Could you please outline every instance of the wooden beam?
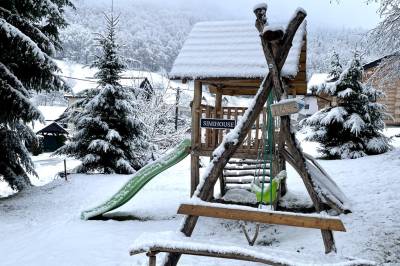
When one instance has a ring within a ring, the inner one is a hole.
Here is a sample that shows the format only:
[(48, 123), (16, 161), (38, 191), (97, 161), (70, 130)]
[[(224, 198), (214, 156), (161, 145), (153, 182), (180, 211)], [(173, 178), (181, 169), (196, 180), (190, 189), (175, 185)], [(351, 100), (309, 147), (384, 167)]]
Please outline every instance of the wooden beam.
[(202, 94), (202, 83), (198, 81), (194, 81), (194, 93), (192, 105), (192, 131), (191, 140), (192, 144), (191, 151), (192, 149), (191, 158), (191, 184), (190, 195), (192, 196), (199, 182), (199, 169), (200, 165), (199, 160), (200, 160), (199, 155), (193, 152), (198, 149), (200, 146), (201, 141), (200, 136), (200, 123), (201, 113), (195, 111), (200, 108), (201, 104)]
[(178, 210), (178, 214), (216, 218), (254, 222), (259, 223), (283, 225), (308, 228), (329, 230), (345, 232), (346, 230), (341, 220), (337, 218), (330, 218), (325, 216), (304, 214), (300, 215), (298, 214), (279, 212), (275, 211), (257, 210), (239, 209), (234, 206), (224, 207), (208, 206), (185, 204), (181, 204)]

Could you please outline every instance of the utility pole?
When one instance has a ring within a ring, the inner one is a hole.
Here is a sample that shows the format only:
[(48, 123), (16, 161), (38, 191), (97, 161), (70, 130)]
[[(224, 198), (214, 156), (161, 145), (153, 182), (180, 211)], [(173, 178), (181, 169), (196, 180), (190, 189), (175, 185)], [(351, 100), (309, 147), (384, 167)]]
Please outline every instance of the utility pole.
[(178, 121), (179, 109), (178, 105), (179, 107), (180, 93), (180, 89), (178, 86), (176, 94), (176, 98), (175, 115), (175, 128), (176, 132), (178, 128)]

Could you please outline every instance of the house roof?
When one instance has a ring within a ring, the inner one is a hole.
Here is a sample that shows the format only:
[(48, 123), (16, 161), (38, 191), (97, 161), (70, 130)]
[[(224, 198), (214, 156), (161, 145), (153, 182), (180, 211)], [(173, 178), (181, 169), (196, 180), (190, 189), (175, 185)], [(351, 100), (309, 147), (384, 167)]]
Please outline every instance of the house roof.
[[(254, 21), (218, 21), (214, 22), (202, 22), (195, 24), (173, 65), (170, 75), (171, 79), (231, 78), (261, 78), (265, 76), (268, 70), (267, 63), (265, 59), (260, 40), (259, 34), (254, 25)], [(304, 43), (303, 39), (306, 32), (306, 22), (303, 22), (296, 34), (286, 62), (282, 70), (283, 77), (292, 77), (296, 76), (298, 72), (301, 50)], [(286, 23), (270, 23), (270, 27), (286, 27)]]
[(369, 70), (367, 69), (373, 68), (379, 65), (382, 61), (382, 60), (390, 58), (394, 56), (400, 56), (400, 51), (393, 53), (380, 58), (368, 63), (363, 65), (363, 69), (365, 70)]
[(68, 132), (61, 126), (56, 122), (54, 122), (47, 125), (35, 133), (38, 134), (48, 133), (63, 134), (68, 134)]
[(307, 92), (308, 94), (312, 94), (313, 90), (317, 89), (322, 85), (329, 81), (329, 74), (327, 73), (314, 73), (310, 78), (307, 84)]
[(45, 121), (54, 121), (58, 119), (64, 113), (67, 108), (67, 106), (39, 106), (37, 107), (43, 115), (45, 119)]

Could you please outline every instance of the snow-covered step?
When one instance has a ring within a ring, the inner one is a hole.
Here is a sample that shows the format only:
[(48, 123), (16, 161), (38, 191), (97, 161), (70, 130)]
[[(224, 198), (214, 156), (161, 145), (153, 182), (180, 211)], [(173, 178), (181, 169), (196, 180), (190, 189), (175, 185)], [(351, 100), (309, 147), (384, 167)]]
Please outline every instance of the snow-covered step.
[[(252, 183), (254, 179), (258, 179), (261, 183), (263, 179), (264, 178), (260, 177), (249, 176), (245, 176), (243, 177), (238, 177), (240, 178), (234, 177), (229, 177), (225, 179), (225, 183), (228, 184), (248, 184)], [(269, 183), (269, 177), (268, 177), (266, 178), (265, 179), (265, 183)]]
[(223, 175), (227, 178), (228, 177), (235, 177), (252, 176), (262, 176), (264, 173), (264, 171), (266, 175), (269, 176), (270, 172), (269, 170), (259, 170), (261, 171), (256, 170), (252, 171), (248, 170), (244, 170), (242, 171), (224, 171)]
[[(264, 165), (243, 165), (227, 164), (227, 166), (223, 169), (226, 170), (234, 171), (247, 170), (259, 170), (261, 167), (261, 171), (263, 169)], [(271, 168), (270, 167), (269, 163), (265, 165), (266, 170), (267, 169)]]
[(229, 160), (228, 164), (245, 165), (262, 165), (263, 163), (263, 161), (261, 160), (245, 159), (231, 159), (233, 160)]

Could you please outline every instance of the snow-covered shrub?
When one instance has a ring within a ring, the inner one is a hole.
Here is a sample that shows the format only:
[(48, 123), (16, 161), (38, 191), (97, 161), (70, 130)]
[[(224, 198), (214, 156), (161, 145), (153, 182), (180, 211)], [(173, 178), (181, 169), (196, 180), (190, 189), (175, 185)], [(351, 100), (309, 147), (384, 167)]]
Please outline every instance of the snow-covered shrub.
[(59, 29), (65, 27), (66, 23), (63, 14), (65, 6), (73, 6), (69, 0), (62, 1), (50, 0), (45, 1), (17, 0), (0, 1), (0, 150), (0, 175), (13, 189), (20, 190), (31, 184), (27, 173), (36, 174), (26, 146), (36, 141), (36, 136), (26, 124), (36, 120), (43, 120), (41, 113), (30, 101), (30, 90), (39, 91), (43, 90), (48, 92), (63, 89), (63, 81), (54, 74), (59, 69), (51, 57), (55, 54), (55, 49), (60, 48), (59, 35)]
[(178, 116), (178, 126), (175, 130), (175, 105), (167, 103), (165, 99), (167, 98), (167, 88), (159, 88), (154, 91), (152, 97), (148, 98), (146, 94), (138, 94), (136, 106), (137, 107), (147, 135), (152, 145), (152, 149), (156, 156), (166, 150), (174, 146), (184, 139), (188, 128), (190, 117)]
[(367, 155), (384, 153), (390, 149), (389, 140), (382, 132), (384, 128), (384, 119), (386, 115), (386, 107), (375, 100), (383, 96), (383, 92), (361, 82), (363, 71), (360, 57), (356, 52), (353, 59), (345, 70), (340, 71), (341, 67), (338, 55), (334, 54), (332, 62), (331, 81), (324, 84), (317, 89), (318, 94), (323, 93), (328, 95), (337, 99), (337, 106), (330, 106), (319, 111), (310, 117), (303, 120), (300, 125), (309, 127), (306, 139), (319, 142), (321, 146), (320, 152), (327, 158), (334, 159), (358, 158)]

